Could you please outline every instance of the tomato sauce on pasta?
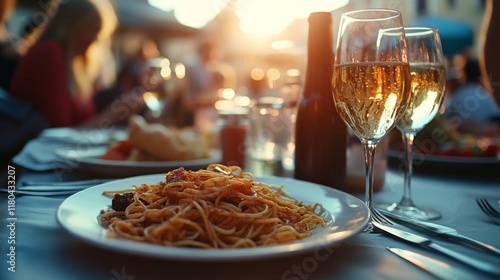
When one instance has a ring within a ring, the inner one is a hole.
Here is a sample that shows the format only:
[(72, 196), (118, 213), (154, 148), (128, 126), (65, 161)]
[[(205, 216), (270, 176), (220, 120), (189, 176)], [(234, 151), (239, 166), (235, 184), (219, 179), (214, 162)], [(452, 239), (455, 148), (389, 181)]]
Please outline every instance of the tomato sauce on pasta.
[(204, 169), (189, 172), (183, 168), (176, 169), (165, 174), (165, 180), (155, 184), (143, 184), (130, 190), (105, 192), (106, 195), (113, 195), (112, 205), (100, 212), (100, 223), (108, 229), (110, 236), (119, 237), (141, 242), (146, 242), (169, 246), (208, 248), (237, 248), (279, 244), (307, 237), (315, 227), (327, 225), (321, 216), (323, 209), (319, 204), (307, 205), (288, 196), (281, 186), (270, 186), (260, 182), (255, 182), (252, 175), (235, 166), (226, 166), (219, 164), (213, 164)]

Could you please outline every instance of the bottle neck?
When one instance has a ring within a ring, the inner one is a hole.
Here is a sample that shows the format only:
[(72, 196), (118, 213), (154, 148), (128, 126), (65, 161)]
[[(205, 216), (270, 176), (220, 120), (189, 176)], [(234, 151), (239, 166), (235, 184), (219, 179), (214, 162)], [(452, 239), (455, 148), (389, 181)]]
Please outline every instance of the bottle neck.
[[(331, 89), (331, 80), (333, 72), (333, 57), (332, 38), (331, 13), (312, 13), (309, 19), (309, 27), (307, 57), (307, 74), (305, 84), (305, 88), (316, 88), (318, 89), (327, 87)], [(312, 94), (318, 91), (314, 90), (305, 90), (304, 95)]]

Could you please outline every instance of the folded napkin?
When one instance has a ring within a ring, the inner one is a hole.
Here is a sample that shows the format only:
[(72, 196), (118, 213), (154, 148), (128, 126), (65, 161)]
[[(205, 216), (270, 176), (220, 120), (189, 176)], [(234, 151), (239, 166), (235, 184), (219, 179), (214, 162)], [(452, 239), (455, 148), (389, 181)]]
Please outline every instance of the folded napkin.
[(77, 148), (94, 146), (105, 145), (113, 141), (124, 139), (126, 138), (126, 130), (113, 128), (105, 129), (91, 129), (81, 130), (73, 128), (50, 128), (42, 131), (39, 137), (31, 140), (26, 144), (19, 154), (14, 157), (12, 161), (16, 164), (35, 171), (45, 171), (57, 169), (65, 169), (78, 167), (76, 163), (66, 158), (61, 157), (57, 153), (58, 150), (64, 148)]

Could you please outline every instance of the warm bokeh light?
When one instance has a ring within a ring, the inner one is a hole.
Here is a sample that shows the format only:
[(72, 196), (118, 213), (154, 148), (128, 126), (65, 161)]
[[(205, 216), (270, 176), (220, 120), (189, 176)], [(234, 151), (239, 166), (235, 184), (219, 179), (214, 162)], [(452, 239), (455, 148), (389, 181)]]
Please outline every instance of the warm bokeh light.
[(174, 70), (177, 78), (179, 79), (183, 79), (186, 75), (186, 69), (184, 64), (182, 63), (179, 63), (175, 64)]
[(191, 27), (196, 28), (200, 28), (204, 27), (207, 23), (214, 19), (220, 12), (231, 0), (219, 0), (215, 1), (211, 0), (182, 0), (177, 3), (174, 10), (174, 15), (177, 20), (182, 24)]
[[(148, 3), (152, 6), (167, 12), (173, 11), (176, 19), (181, 24), (194, 28), (202, 28), (209, 22), (215, 18), (220, 12), (231, 0), (181, 0), (148, 0)], [(194, 10), (193, 7), (197, 7)]]
[(153, 116), (158, 117), (161, 112), (160, 111), (160, 110), (163, 106), (160, 100), (159, 99), (159, 95), (156, 93), (147, 91), (143, 93), (143, 99), (146, 105), (152, 112)]
[(169, 67), (170, 65), (170, 60), (164, 57), (155, 57), (153, 58), (148, 59), (147, 63), (149, 67), (156, 68), (160, 68)]
[(259, 68), (255, 68), (251, 70), (250, 75), (252, 79), (256, 81), (260, 81), (260, 80), (264, 79), (265, 75), (265, 73), (263, 69)]
[(267, 74), (267, 78), (270, 80), (278, 80), (280, 78), (281, 74), (279, 70), (275, 68), (270, 68), (269, 70), (268, 68)]
[(236, 96), (234, 100), (234, 101), (237, 106), (244, 107), (248, 107), (250, 105), (251, 101), (251, 99), (247, 96)]
[(290, 68), (292, 69), (287, 69), (286, 74), (287, 76), (292, 77), (299, 77), (301, 75), (301, 71), (300, 70), (295, 68)]
[(308, 17), (310, 13), (318, 11), (332, 11), (348, 4), (349, 0), (325, 1), (291, 0), (241, 0), (237, 2), (236, 13), (240, 21), (240, 29), (244, 32), (251, 34), (264, 35), (270, 35), (277, 34), (284, 31), (288, 25), (292, 23), (294, 20)]
[(295, 0), (291, 1), (296, 4), (292, 6), (291, 5), (290, 9), (294, 9), (293, 15), (297, 18), (307, 18), (312, 12), (325, 11), (332, 11), (340, 8), (347, 5), (349, 2), (349, 0), (322, 1)]
[(234, 110), (235, 108), (236, 107), (234, 102), (230, 100), (218, 100), (217, 102), (216, 100), (215, 106), (216, 110), (221, 111), (225, 111)]
[(271, 48), (277, 50), (288, 49), (293, 47), (294, 45), (294, 43), (290, 40), (279, 40), (271, 43)]
[(172, 73), (170, 68), (169, 67), (165, 67), (161, 69), (160, 75), (166, 80), (170, 79), (171, 77), (171, 73)]
[(266, 74), (268, 82), (268, 87), (271, 88), (275, 88), (277, 82), (281, 76), (281, 74), (279, 70), (275, 68), (269, 68)]
[(233, 99), (235, 95), (235, 91), (233, 89), (229, 88), (225, 88), (220, 90), (220, 95), (223, 99), (230, 100), (228, 99)]
[[(323, 1), (293, 0), (240, 0), (235, 2), (235, 11), (240, 21), (240, 29), (248, 34), (265, 35), (270, 35), (277, 34), (285, 30), (287, 26), (295, 20), (308, 17), (310, 13), (317, 11), (332, 11), (348, 4), (349, 0)], [(195, 28), (202, 28), (219, 14), (232, 0), (148, 0), (149, 4), (160, 9), (168, 12), (173, 11), (175, 17), (181, 24)]]
[(270, 35), (282, 32), (293, 20), (287, 12), (288, 0), (275, 0), (271, 1), (265, 0), (241, 0), (236, 7), (236, 14), (240, 20), (240, 28), (244, 33), (263, 35)]
[(175, 9), (176, 5), (179, 1), (175, 0), (148, 0), (148, 3), (152, 6), (160, 9), (167, 12), (171, 11)]

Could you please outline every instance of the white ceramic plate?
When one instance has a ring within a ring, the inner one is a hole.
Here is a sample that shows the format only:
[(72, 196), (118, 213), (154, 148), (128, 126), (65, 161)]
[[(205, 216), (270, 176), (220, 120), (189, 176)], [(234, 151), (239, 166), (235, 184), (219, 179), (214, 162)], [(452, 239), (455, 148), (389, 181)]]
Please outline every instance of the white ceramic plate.
[(209, 158), (181, 161), (131, 161), (107, 160), (99, 158), (107, 151), (107, 146), (77, 146), (70, 148), (62, 148), (56, 150), (56, 154), (65, 159), (78, 163), (80, 167), (93, 172), (102, 173), (109, 175), (123, 177), (148, 174), (164, 173), (182, 166), (187, 169), (196, 170), (205, 168), (210, 164), (215, 163), (219, 163), (221, 159), (221, 153), (217, 150), (211, 150)]
[(332, 188), (293, 179), (275, 177), (257, 178), (253, 180), (275, 185), (284, 185), (284, 189), (293, 197), (306, 203), (311, 204), (316, 202), (321, 203), (326, 210), (325, 218), (329, 221), (328, 226), (315, 229), (309, 237), (291, 243), (253, 248), (229, 249), (208, 249), (173, 247), (168, 247), (154, 244), (137, 242), (120, 238), (110, 238), (106, 236), (106, 229), (100, 226), (97, 218), (101, 209), (106, 209), (111, 203), (111, 198), (102, 195), (103, 190), (115, 190), (129, 188), (133, 185), (144, 183), (154, 184), (165, 179), (162, 173), (155, 175), (146, 175), (113, 181), (84, 190), (69, 197), (59, 206), (57, 213), (57, 219), (61, 226), (77, 237), (101, 247), (117, 251), (168, 259), (196, 261), (221, 261), (259, 259), (287, 255), (324, 248), (330, 253), (332, 245), (339, 243), (363, 230), (367, 225), (369, 218), (369, 210), (361, 200), (353, 196)]

